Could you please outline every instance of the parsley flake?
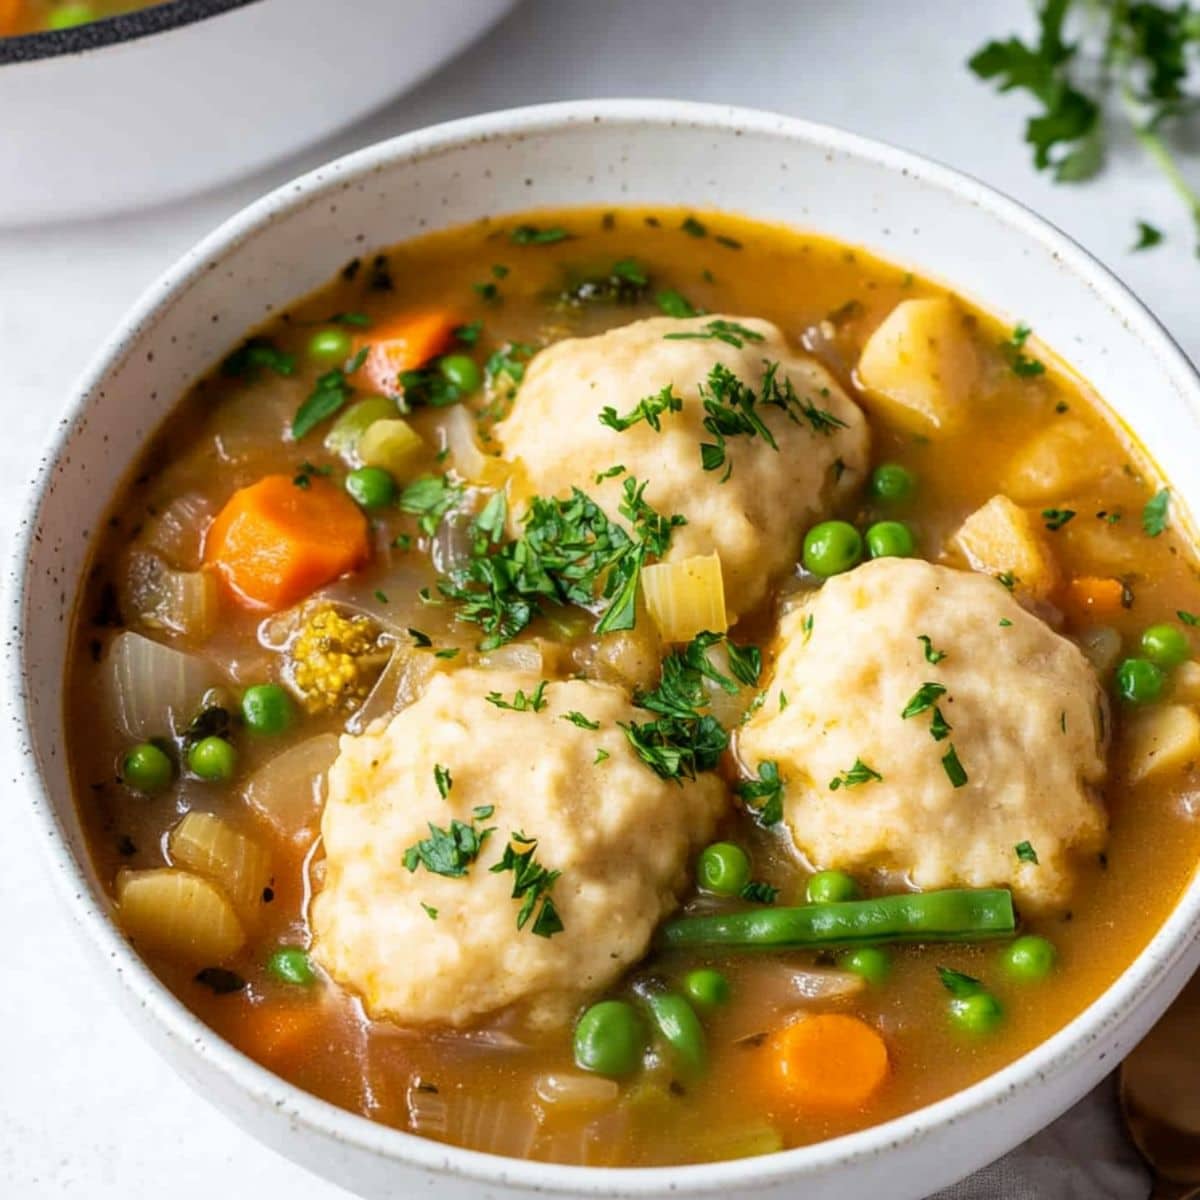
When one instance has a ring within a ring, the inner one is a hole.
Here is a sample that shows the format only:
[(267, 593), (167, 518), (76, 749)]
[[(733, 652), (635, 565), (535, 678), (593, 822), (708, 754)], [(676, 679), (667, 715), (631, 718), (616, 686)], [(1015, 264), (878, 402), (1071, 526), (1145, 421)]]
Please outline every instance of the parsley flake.
[(917, 635), (917, 639), (923, 644), (925, 660), (932, 665), (940, 663), (946, 656), (946, 652), (934, 648), (930, 635)]
[(663, 335), (666, 340), (717, 340), (739, 349), (747, 342), (756, 343), (764, 341), (764, 335), (741, 324), (723, 319), (717, 318), (706, 322), (699, 330), (677, 331)]
[(968, 782), (968, 776), (959, 759), (952, 743), (941, 761), (947, 776), (955, 789), (962, 787)]
[(518, 831), (512, 833), (501, 860), (490, 868), (491, 873), (514, 872), (512, 898), (523, 900), (516, 919), (517, 930), (523, 930), (530, 919), (534, 917), (531, 933), (548, 938), (563, 930), (563, 923), (549, 894), (561, 873), (556, 870), (549, 870), (535, 861), (538, 840)]
[(499, 691), (489, 692), (485, 699), (496, 707), (501, 709), (521, 712), (528, 711), (535, 713), (542, 711), (546, 706), (544, 693), (549, 681), (542, 680), (528, 696), (522, 689), (517, 689), (511, 702), (505, 700)]
[(743, 781), (737, 785), (736, 791), (758, 823), (764, 827), (770, 827), (782, 820), (784, 788), (777, 762), (773, 760), (765, 760), (757, 766), (757, 779)]
[(883, 776), (857, 757), (852, 767), (843, 771), (828, 783), (829, 790), (835, 791), (841, 788), (853, 788), (874, 781), (882, 781)]
[(741, 899), (751, 902), (769, 905), (774, 903), (780, 893), (778, 888), (764, 881), (751, 880), (742, 887), (738, 894)]
[(1049, 508), (1042, 510), (1041, 514), (1044, 520), (1045, 526), (1049, 531), (1059, 531), (1076, 516), (1075, 510), (1065, 509)]
[(576, 710), (572, 710), (564, 714), (561, 714), (560, 718), (569, 721), (576, 726), (585, 730), (596, 731), (600, 729), (600, 723), (590, 719), (580, 712)]
[(408, 871), (415, 872), (420, 865), (431, 873), (451, 878), (465, 877), (470, 866), (478, 857), (487, 839), (494, 831), (494, 827), (479, 829), (475, 822), (488, 819), (494, 811), (493, 806), (481, 806), (476, 808), (470, 825), (454, 818), (446, 829), (429, 822), (430, 836), (405, 849), (403, 863)]
[(935, 701), (946, 693), (947, 689), (944, 685), (934, 682), (927, 682), (922, 684), (906, 705), (901, 714), (902, 719), (908, 719), (925, 712), (934, 707)]
[(1149, 501), (1145, 504), (1142, 514), (1142, 524), (1144, 532), (1151, 537), (1158, 537), (1168, 527), (1168, 508), (1170, 496), (1169, 489), (1162, 489)]
[(1031, 328), (1021, 322), (1012, 331), (1009, 338), (1000, 344), (1001, 350), (1013, 373), (1020, 377), (1029, 378), (1043, 375), (1046, 369), (1043, 363), (1025, 353), (1024, 347), (1032, 333)]
[(957, 1000), (977, 994), (983, 990), (983, 985), (979, 979), (959, 971), (939, 965), (937, 970), (941, 983)]
[(440, 764), (435, 764), (433, 771), (435, 783), (442, 800), (447, 799), (453, 786), (452, 774), (449, 768)]
[(1164, 240), (1164, 236), (1161, 230), (1143, 220), (1137, 221), (1138, 238), (1130, 250), (1137, 252), (1156, 246)]
[(1039, 860), (1035, 849), (1029, 841), (1025, 840), (1017, 844), (1014, 848), (1017, 859), (1023, 863), (1028, 863), (1034, 865), (1039, 865)]
[(571, 235), (561, 227), (540, 228), (530, 224), (523, 224), (516, 227), (510, 232), (509, 239), (513, 244), (524, 246), (554, 244), (568, 239)]
[(683, 400), (674, 394), (672, 385), (668, 384), (659, 393), (642, 398), (635, 407), (623, 416), (618, 414), (613, 406), (605, 406), (598, 417), (600, 423), (618, 432), (622, 432), (643, 421), (656, 432), (661, 432), (661, 417), (663, 413), (682, 411)]

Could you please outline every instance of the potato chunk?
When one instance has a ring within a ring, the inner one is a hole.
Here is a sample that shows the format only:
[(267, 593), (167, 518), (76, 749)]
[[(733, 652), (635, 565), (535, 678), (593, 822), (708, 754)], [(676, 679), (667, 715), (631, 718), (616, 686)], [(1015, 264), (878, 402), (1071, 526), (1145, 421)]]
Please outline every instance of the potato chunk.
[(1098, 450), (1096, 434), (1083, 422), (1067, 417), (1033, 436), (1013, 455), (1004, 479), (1004, 491), (1019, 503), (1037, 504), (1076, 494), (1100, 477), (1113, 464)]
[(1154, 776), (1178, 769), (1200, 758), (1200, 718), (1191, 707), (1180, 704), (1168, 704), (1141, 714), (1132, 721), (1126, 733), (1127, 775), (1130, 782), (1137, 783)]
[(960, 427), (979, 378), (980, 365), (960, 308), (948, 298), (902, 300), (868, 339), (858, 362), (857, 377), (868, 406), (887, 422), (909, 432), (930, 436), (951, 432)]
[(997, 495), (968, 517), (951, 539), (951, 544), (960, 551), (974, 570), (996, 576), (1012, 577), (1012, 590), (1018, 599), (1045, 600), (1058, 584), (1058, 568), (1041, 532), (1029, 514), (1003, 495)]
[(118, 876), (116, 884), (117, 914), (119, 924), (138, 949), (161, 953), (177, 961), (200, 966), (221, 962), (239, 951), (245, 942), (244, 930), (227, 896), (214, 883), (190, 872), (173, 868), (158, 868), (145, 870), (124, 870)]

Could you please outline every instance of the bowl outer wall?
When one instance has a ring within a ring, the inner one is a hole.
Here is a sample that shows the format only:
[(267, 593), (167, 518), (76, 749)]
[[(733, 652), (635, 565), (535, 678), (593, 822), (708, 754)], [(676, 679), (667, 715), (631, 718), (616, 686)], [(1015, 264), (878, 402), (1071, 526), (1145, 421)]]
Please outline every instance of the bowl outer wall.
[(509, 1160), (448, 1147), (367, 1122), (301, 1092), (254, 1065), (195, 1019), (151, 974), (116, 931), (86, 854), (62, 758), (61, 681), (77, 586), (102, 498), (111, 496), (136, 452), (191, 382), (251, 327), (326, 280), (349, 258), (434, 228), (532, 207), (578, 204), (677, 204), (679, 198), (839, 237), (941, 280), (992, 311), (1024, 320), (1104, 394), (1177, 486), (1174, 519), (1183, 520), (1199, 486), (1188, 470), (1200, 439), (1200, 379), (1139, 301), (1069, 239), (1010, 200), (937, 164), (825, 127), (749, 110), (656, 101), (603, 101), (554, 105), (478, 117), (413, 133), (347, 157), (282, 188), (228, 221), (151, 287), (88, 370), (29, 494), (10, 579), (6, 705), (20, 746), (18, 793), (27, 799), (73, 911), (140, 1026), (184, 1075), (245, 1127), (285, 1154), (368, 1197), (406, 1196), (435, 1184), (445, 1196), (564, 1194), (622, 1196), (781, 1193), (802, 1184), (805, 1197), (920, 1197), (1000, 1155), (1073, 1103), (1135, 1045), (1200, 962), (1200, 888), (1195, 881), (1146, 950), (1102, 997), (1051, 1039), (1002, 1071), (938, 1103), (860, 1133), (764, 1158), (670, 1169), (588, 1169)]
[(97, 45), (77, 53), (0, 64), (0, 225), (37, 224), (135, 209), (192, 194), (283, 158), (363, 116), (421, 80), (470, 43), (515, 4), (516, 0), (354, 0), (353, 6), (328, 0), (253, 0), (242, 7), (111, 45)]

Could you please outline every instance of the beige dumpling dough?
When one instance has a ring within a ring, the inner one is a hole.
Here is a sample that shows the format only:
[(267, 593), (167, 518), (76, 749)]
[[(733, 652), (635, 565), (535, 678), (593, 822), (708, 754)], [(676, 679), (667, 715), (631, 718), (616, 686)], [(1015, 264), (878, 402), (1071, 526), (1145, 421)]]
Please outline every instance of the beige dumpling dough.
[[(511, 414), (493, 430), (506, 457), (522, 460), (534, 493), (564, 497), (576, 485), (590, 495), (617, 521), (624, 477), (594, 480), (618, 463), (646, 487), (645, 497), (661, 515), (684, 514), (689, 524), (674, 530), (668, 561), (719, 552), (730, 620), (753, 609), (797, 560), (804, 531), (862, 483), (870, 439), (862, 413), (818, 362), (793, 352), (773, 323), (753, 318), (705, 316), (686, 320), (659, 318), (638, 321), (597, 336), (560, 341), (538, 353), (529, 366)], [(733, 473), (722, 483), (725, 469), (703, 470), (700, 445), (715, 440), (703, 427), (705, 413), (698, 389), (718, 362), (757, 391), (767, 362), (779, 362), (778, 380), (790, 380), (797, 398), (845, 423), (823, 432), (798, 413), (795, 422), (777, 406), (759, 410), (778, 447), (776, 451), (762, 437), (728, 436), (727, 455)], [(607, 405), (623, 416), (670, 384), (683, 409), (661, 415), (661, 432), (642, 421), (623, 431), (612, 430), (598, 420)], [(666, 335), (701, 331), (713, 320), (731, 321), (762, 336), (762, 341), (743, 340), (739, 348), (714, 339), (670, 339)]]
[[(462, 1026), (516, 1004), (537, 1025), (565, 1022), (578, 1002), (610, 984), (645, 953), (656, 924), (673, 909), (687, 881), (692, 853), (709, 838), (726, 800), (726, 788), (714, 774), (680, 785), (660, 778), (636, 757), (618, 723), (645, 717), (617, 687), (579, 680), (548, 684), (541, 712), (503, 710), (485, 698), (494, 691), (511, 703), (518, 689), (531, 696), (540, 682), (535, 674), (468, 669), (434, 677), (418, 701), (359, 737), (345, 736), (329, 777), (322, 829), (326, 857), (324, 883), (310, 906), (315, 958), (336, 980), (360, 993), (370, 1015), (409, 1024)], [(512, 831), (537, 839), (536, 862), (562, 873), (550, 892), (565, 928), (549, 938), (518, 928), (513, 871), (492, 874)], [(446, 829), (454, 819), (470, 824), (475, 808), (489, 804), (495, 811), (475, 826), (496, 827), (463, 877), (448, 877), (403, 865), (407, 848), (429, 835), (429, 822)], [(435, 783), (434, 766), (448, 767), (453, 782), (445, 799)], [(572, 711), (601, 726), (593, 731), (564, 718)]]
[[(955, 886), (1009, 886), (1030, 909), (1064, 904), (1072, 884), (1072, 854), (1100, 851), (1106, 836), (1106, 816), (1098, 791), (1105, 778), (1108, 719), (1104, 695), (1083, 652), (1017, 603), (1002, 584), (991, 578), (915, 560), (885, 558), (830, 579), (811, 599), (785, 616), (779, 631), (779, 658), (764, 702), (739, 735), (738, 756), (753, 774), (765, 760), (775, 760), (785, 784), (784, 817), (797, 847), (816, 867), (901, 872), (921, 890)], [(947, 688), (934, 702), (952, 729), (942, 740), (934, 740), (932, 708), (904, 720), (900, 714), (927, 681)], [(882, 777), (851, 786), (829, 787), (859, 760)], [(942, 761), (952, 745), (968, 782), (955, 788)], [(1023, 862), (1014, 847), (1028, 841), (1039, 863)], [(945, 658), (929, 663), (920, 634)]]

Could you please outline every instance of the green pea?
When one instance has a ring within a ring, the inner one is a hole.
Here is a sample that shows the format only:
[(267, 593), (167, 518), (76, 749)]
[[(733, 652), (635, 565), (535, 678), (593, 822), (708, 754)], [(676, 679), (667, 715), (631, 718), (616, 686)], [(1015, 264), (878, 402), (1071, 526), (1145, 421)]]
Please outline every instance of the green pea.
[(46, 19), (46, 29), (51, 30), (60, 30), (74, 27), (92, 22), (98, 19), (97, 14), (92, 5), (85, 3), (63, 3), (52, 10)]
[(841, 963), (843, 968), (863, 978), (872, 985), (880, 985), (885, 982), (891, 971), (891, 959), (887, 951), (877, 947), (865, 946), (851, 950), (842, 956)]
[(576, 1025), (573, 1040), (574, 1061), (581, 1069), (609, 1076), (622, 1076), (631, 1073), (639, 1064), (644, 1046), (644, 1033), (642, 1023), (632, 1005), (621, 1000), (605, 1000), (593, 1005), (583, 1013)]
[(838, 870), (827, 870), (818, 872), (809, 878), (806, 889), (806, 897), (809, 903), (825, 903), (855, 900), (859, 898), (860, 890), (856, 882), (850, 875)]
[(390, 473), (379, 467), (362, 467), (348, 473), (345, 482), (345, 490), (363, 509), (372, 510), (382, 508), (392, 503), (396, 494), (396, 485)]
[(803, 565), (811, 573), (824, 578), (849, 570), (861, 560), (863, 552), (862, 537), (854, 526), (844, 521), (833, 520), (820, 523), (809, 529), (804, 538), (802, 556)]
[(1177, 666), (1190, 657), (1191, 651), (1189, 640), (1182, 630), (1170, 623), (1160, 623), (1147, 628), (1141, 636), (1140, 647), (1142, 654), (1153, 663), (1168, 670)]
[(1003, 950), (1002, 963), (1012, 977), (1022, 982), (1035, 982), (1046, 978), (1054, 969), (1057, 959), (1057, 949), (1048, 939), (1034, 935), (1026, 935), (1016, 939)]
[(278, 684), (269, 683), (250, 686), (246, 689), (241, 702), (242, 714), (246, 725), (252, 732), (265, 735), (277, 735), (286, 731), (293, 722), (295, 709), (291, 699), (285, 689)]
[(702, 851), (697, 861), (696, 872), (700, 886), (706, 891), (720, 895), (737, 895), (750, 880), (751, 866), (749, 858), (741, 848), (733, 843), (720, 842), (709, 845)]
[(949, 1012), (953, 1023), (963, 1030), (972, 1034), (985, 1034), (993, 1031), (1000, 1023), (1003, 1017), (1003, 1010), (998, 1000), (988, 992), (981, 991), (967, 996), (955, 997), (949, 1002)]
[(121, 766), (121, 777), (128, 786), (147, 795), (162, 791), (171, 784), (174, 774), (174, 768), (171, 758), (159, 747), (151, 743), (141, 743), (130, 749), (124, 756)]
[(439, 371), (448, 382), (464, 394), (472, 393), (478, 389), (481, 383), (481, 372), (474, 360), (467, 355), (453, 354), (442, 357), (438, 362)]
[(1116, 684), (1118, 693), (1123, 700), (1135, 704), (1151, 703), (1159, 698), (1165, 685), (1165, 674), (1159, 666), (1145, 658), (1133, 657), (1121, 662), (1116, 671)]
[(731, 989), (727, 978), (720, 972), (711, 968), (701, 968), (688, 972), (683, 978), (683, 990), (692, 1001), (703, 1008), (716, 1008), (725, 1005), (730, 999)]
[(329, 366), (341, 363), (350, 357), (353, 346), (353, 339), (347, 331), (333, 326), (316, 331), (310, 338), (306, 348), (308, 357), (317, 364)]
[(915, 539), (910, 529), (905, 523), (898, 521), (881, 521), (870, 526), (866, 533), (866, 543), (871, 558), (894, 557), (911, 557), (915, 550)]
[(916, 479), (913, 473), (903, 466), (895, 463), (885, 463), (877, 467), (872, 474), (870, 484), (871, 493), (882, 502), (897, 503), (909, 500), (916, 491)]
[(279, 980), (286, 983), (304, 987), (311, 986), (316, 980), (316, 974), (306, 951), (299, 947), (281, 946), (272, 953), (266, 963), (267, 970)]
[(225, 739), (215, 736), (209, 736), (198, 741), (191, 746), (188, 752), (188, 767), (198, 778), (212, 782), (226, 782), (232, 778), (236, 764), (236, 753), (232, 745)]

